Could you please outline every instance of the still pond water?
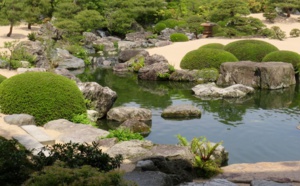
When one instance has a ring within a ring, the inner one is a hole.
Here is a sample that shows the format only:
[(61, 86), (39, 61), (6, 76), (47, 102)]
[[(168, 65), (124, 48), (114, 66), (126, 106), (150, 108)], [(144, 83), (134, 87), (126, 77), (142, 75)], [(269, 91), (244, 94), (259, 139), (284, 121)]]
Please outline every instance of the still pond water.
[[(292, 87), (287, 89), (268, 91), (261, 91), (257, 90), (253, 95), (242, 99), (228, 100), (204, 100), (193, 96), (192, 88), (195, 84), (163, 81), (159, 82), (155, 81), (144, 81), (138, 80), (135, 74), (116, 74), (108, 69), (97, 69), (92, 71), (87, 71), (79, 76), (82, 81), (95, 81), (103, 86), (107, 86), (118, 93), (118, 99), (113, 106), (131, 106), (152, 109), (152, 131), (146, 139), (155, 143), (166, 144), (177, 144), (176, 134), (180, 134), (190, 140), (194, 137), (205, 136), (211, 141), (216, 142), (223, 141), (223, 144), (229, 152), (229, 164), (236, 163), (251, 163), (263, 161), (285, 161), (300, 160), (300, 130), (296, 127), (300, 125), (300, 87)], [(197, 107), (202, 111), (202, 119), (178, 120), (173, 120), (165, 119), (161, 117), (162, 110), (171, 105), (180, 105), (183, 104), (191, 104)], [(102, 128), (106, 128), (105, 120), (98, 123)]]

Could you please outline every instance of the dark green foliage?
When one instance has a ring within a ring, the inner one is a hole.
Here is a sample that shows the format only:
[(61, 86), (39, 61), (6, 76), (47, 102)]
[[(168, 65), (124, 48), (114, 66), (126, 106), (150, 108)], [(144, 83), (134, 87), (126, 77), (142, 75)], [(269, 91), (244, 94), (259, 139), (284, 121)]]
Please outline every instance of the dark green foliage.
[(102, 152), (102, 150), (98, 148), (98, 144), (95, 142), (92, 143), (92, 145), (88, 144), (82, 144), (69, 142), (64, 144), (55, 144), (51, 146), (44, 147), (43, 150), (47, 149), (50, 151), (50, 155), (46, 157), (43, 152), (44, 151), (39, 152), (38, 156), (33, 159), (35, 163), (38, 168), (42, 168), (45, 166), (53, 165), (57, 160), (64, 162), (67, 167), (72, 168), (78, 168), (84, 165), (89, 165), (95, 168), (99, 171), (104, 171), (106, 172), (120, 167), (120, 165), (123, 159), (121, 155), (117, 155), (114, 159), (107, 154)]
[(249, 60), (255, 62), (261, 62), (264, 57), (265, 56), (269, 53), (274, 51), (278, 51), (278, 48), (271, 44), (263, 41), (257, 40), (241, 40), (233, 42), (232, 42), (228, 44), (223, 49), (231, 53), (237, 57), (239, 61)]
[(286, 51), (282, 50), (283, 51), (278, 51), (272, 52), (266, 55), (262, 60), (264, 62), (284, 62), (291, 63), (296, 71), (300, 70), (298, 68), (300, 61), (300, 55), (298, 53), (290, 51)]
[(206, 44), (200, 47), (199, 48), (199, 49), (204, 48), (219, 49), (223, 50), (225, 46), (225, 45), (218, 43), (208, 43), (210, 44)]
[(29, 176), (32, 172), (33, 168), (33, 164), (26, 157), (30, 155), (30, 152), (26, 150), (20, 145), (18, 144), (16, 140), (7, 140), (1, 137), (0, 138), (0, 185), (21, 185), (25, 180), (29, 178)]
[(6, 77), (0, 74), (0, 84), (6, 79), (8, 79)]
[(83, 95), (82, 94), (74, 82), (62, 76), (46, 72), (28, 72), (10, 78), (0, 84), (0, 104), (2, 112), (8, 114), (15, 114), (26, 113), (34, 116), (38, 125), (42, 125), (49, 121), (62, 118), (70, 120), (73, 116), (73, 115), (85, 113), (86, 111)]
[(187, 36), (185, 34), (181, 33), (174, 33), (170, 35), (170, 40), (173, 42), (184, 42), (189, 40)]
[(180, 66), (183, 69), (197, 69), (210, 68), (214, 68), (219, 69), (220, 65), (225, 62), (235, 62), (239, 60), (232, 54), (223, 50), (207, 48), (201, 48), (203, 49), (194, 50), (189, 52), (185, 55), (181, 61)]
[(59, 186), (68, 185), (89, 186), (93, 186), (91, 185), (98, 186), (128, 186), (135, 184), (127, 182), (122, 177), (123, 173), (116, 171), (111, 171), (106, 173), (100, 172), (95, 168), (88, 165), (85, 165), (80, 168), (75, 168), (71, 169), (66, 167), (65, 163), (57, 161), (54, 165), (45, 167), (42, 171), (34, 173), (28, 181), (23, 185), (30, 186), (34, 185), (39, 186)]
[(176, 26), (180, 26), (179, 27), (184, 25), (185, 23), (185, 21), (181, 20), (172, 19), (168, 19), (166, 20), (160, 21), (160, 23), (164, 23), (165, 24), (167, 28), (172, 28), (173, 30)]
[(126, 128), (119, 128), (115, 130), (109, 130), (110, 133), (104, 138), (117, 138), (119, 142), (120, 141), (124, 141), (137, 140), (142, 140), (144, 139), (142, 135), (138, 133), (131, 132), (131, 130)]
[(167, 28), (166, 24), (159, 22), (161, 23), (157, 23), (154, 28), (154, 32), (159, 34), (160, 32), (166, 28)]

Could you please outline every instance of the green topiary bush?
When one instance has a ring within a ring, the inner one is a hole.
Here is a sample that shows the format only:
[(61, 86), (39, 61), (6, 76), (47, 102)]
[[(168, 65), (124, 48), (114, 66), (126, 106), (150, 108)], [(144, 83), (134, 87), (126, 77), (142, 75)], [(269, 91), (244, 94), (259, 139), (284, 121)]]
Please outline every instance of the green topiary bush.
[(170, 40), (173, 42), (184, 42), (189, 40), (187, 36), (185, 34), (181, 33), (174, 33), (170, 35)]
[(0, 74), (0, 84), (6, 79), (8, 79), (6, 77)]
[(200, 47), (199, 48), (199, 49), (204, 48), (219, 49), (223, 50), (225, 46), (225, 45), (218, 43), (210, 43), (205, 45), (204, 45)]
[(231, 53), (237, 57), (239, 61), (249, 60), (255, 62), (261, 62), (264, 57), (268, 54), (274, 51), (278, 51), (278, 48), (271, 44), (264, 41), (256, 40), (240, 40), (238, 41), (232, 42), (228, 44), (223, 49)]
[(234, 55), (230, 53), (223, 50), (206, 48), (201, 48), (203, 49), (194, 50), (189, 52), (185, 55), (181, 61), (180, 66), (183, 69), (195, 69), (214, 68), (219, 69), (220, 65), (225, 62), (237, 62), (238, 60)]
[(160, 32), (166, 28), (168, 27), (163, 23), (157, 23), (154, 27), (154, 32), (159, 34)]
[(0, 84), (0, 102), (1, 112), (8, 114), (15, 114), (26, 113), (34, 116), (38, 125), (42, 125), (49, 121), (62, 118), (71, 120), (74, 115), (85, 113), (86, 111), (83, 95), (82, 94), (74, 82), (62, 76), (47, 72), (29, 72), (11, 77)]
[(272, 52), (265, 56), (262, 61), (265, 62), (284, 62), (291, 63), (296, 71), (298, 71), (298, 67), (300, 63), (300, 55), (298, 53), (290, 51), (286, 51), (282, 50), (283, 51), (278, 51)]

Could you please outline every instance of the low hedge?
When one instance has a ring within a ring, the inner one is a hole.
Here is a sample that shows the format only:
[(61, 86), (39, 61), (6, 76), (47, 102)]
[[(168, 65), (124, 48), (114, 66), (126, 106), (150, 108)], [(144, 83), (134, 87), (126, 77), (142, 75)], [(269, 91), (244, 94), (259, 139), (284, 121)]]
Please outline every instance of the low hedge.
[(8, 79), (6, 77), (0, 74), (0, 84), (6, 79)]
[(200, 47), (199, 48), (199, 49), (204, 48), (219, 49), (223, 50), (225, 46), (225, 45), (218, 43), (210, 43), (205, 45), (204, 45)]
[(298, 67), (300, 63), (300, 56), (299, 54), (295, 52), (282, 50), (283, 51), (278, 51), (272, 52), (268, 54), (264, 57), (262, 61), (265, 62), (284, 62), (291, 63), (296, 71), (297, 69), (298, 71)]
[(237, 57), (239, 61), (246, 61), (261, 62), (264, 57), (268, 54), (275, 51), (278, 51), (278, 48), (271, 44), (263, 41), (257, 40), (241, 40), (233, 42), (232, 42), (228, 44), (223, 49), (231, 53)]
[(181, 33), (174, 33), (170, 35), (170, 40), (173, 42), (184, 42), (189, 40), (187, 36), (185, 34)]
[(49, 121), (62, 118), (70, 120), (73, 116), (73, 115), (85, 113), (86, 111), (83, 95), (82, 94), (74, 82), (62, 76), (47, 72), (28, 72), (14, 76), (6, 80), (0, 84), (0, 102), (1, 112), (8, 114), (15, 114), (26, 113), (34, 116), (37, 124), (42, 125)]
[(181, 61), (180, 66), (183, 69), (195, 69), (214, 68), (219, 69), (220, 65), (225, 62), (237, 62), (238, 60), (234, 55), (230, 53), (223, 50), (206, 48), (203, 48), (195, 50), (189, 52), (185, 55)]

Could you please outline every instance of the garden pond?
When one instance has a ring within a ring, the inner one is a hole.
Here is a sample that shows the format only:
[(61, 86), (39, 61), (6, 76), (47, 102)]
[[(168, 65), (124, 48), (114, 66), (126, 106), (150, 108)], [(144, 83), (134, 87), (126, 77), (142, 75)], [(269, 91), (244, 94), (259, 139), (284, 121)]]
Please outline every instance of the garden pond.
[[(116, 74), (110, 69), (105, 69), (99, 68), (95, 70), (87, 70), (82, 74), (78, 76), (82, 81), (94, 81), (103, 86), (107, 86), (117, 92), (118, 97), (113, 107), (122, 106), (147, 108), (152, 110), (151, 133), (145, 138), (159, 144), (176, 144), (178, 141), (175, 135), (179, 134), (190, 140), (194, 137), (206, 136), (208, 140), (215, 142), (223, 141), (223, 145), (229, 152), (229, 164), (236, 163), (251, 163), (265, 161), (285, 161), (300, 160), (300, 130), (296, 127), (300, 125), (300, 88), (297, 86), (284, 89), (268, 91), (269, 90), (256, 90), (254, 94), (241, 99), (223, 99), (213, 100), (201, 99), (194, 96), (191, 88), (196, 84), (185, 82), (157, 81), (144, 81), (138, 80), (136, 74)], [(197, 107), (201, 110), (202, 114), (201, 118), (184, 120), (166, 119), (161, 117), (162, 110), (172, 105), (180, 105), (182, 104), (191, 104)], [(100, 128), (107, 129), (112, 127), (105, 119), (98, 122)]]

